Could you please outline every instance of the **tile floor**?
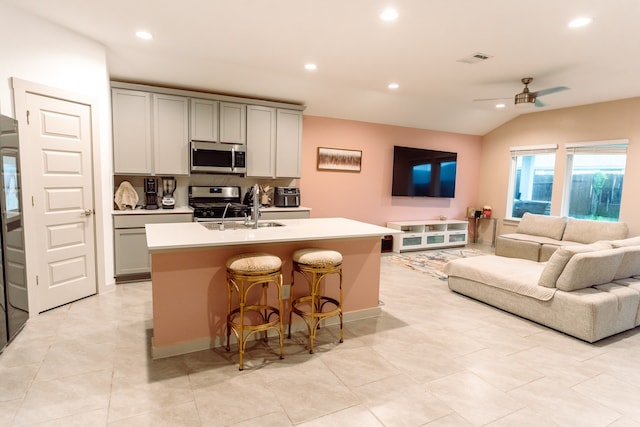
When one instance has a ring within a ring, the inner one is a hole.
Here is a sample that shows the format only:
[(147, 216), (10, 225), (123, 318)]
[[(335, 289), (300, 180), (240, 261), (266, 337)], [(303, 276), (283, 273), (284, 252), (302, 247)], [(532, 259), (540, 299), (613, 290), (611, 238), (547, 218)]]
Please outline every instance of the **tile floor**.
[(300, 333), (285, 343), (286, 359), (280, 360), (272, 349), (256, 343), (248, 354), (244, 372), (237, 371), (237, 356), (220, 348), (156, 361), (149, 359), (149, 345), (152, 325), (150, 283), (118, 285), (116, 291), (82, 300), (31, 319), (23, 332), (0, 356), (0, 426), (326, 426), (640, 426), (640, 328), (591, 345), (450, 292), (445, 282), (391, 263), (383, 254), (381, 280), (382, 314), (376, 318), (347, 323), (344, 344), (336, 344), (336, 327), (324, 327), (318, 335), (316, 353), (310, 356), (304, 348), (304, 336)]

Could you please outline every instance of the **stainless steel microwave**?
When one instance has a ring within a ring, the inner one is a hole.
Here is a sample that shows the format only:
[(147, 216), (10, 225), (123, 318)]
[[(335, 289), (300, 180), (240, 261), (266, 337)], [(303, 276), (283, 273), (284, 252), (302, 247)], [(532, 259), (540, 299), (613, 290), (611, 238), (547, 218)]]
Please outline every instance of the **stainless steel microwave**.
[(240, 174), (246, 173), (246, 147), (243, 145), (193, 141), (191, 142), (190, 167), (191, 172), (204, 173), (217, 173)]

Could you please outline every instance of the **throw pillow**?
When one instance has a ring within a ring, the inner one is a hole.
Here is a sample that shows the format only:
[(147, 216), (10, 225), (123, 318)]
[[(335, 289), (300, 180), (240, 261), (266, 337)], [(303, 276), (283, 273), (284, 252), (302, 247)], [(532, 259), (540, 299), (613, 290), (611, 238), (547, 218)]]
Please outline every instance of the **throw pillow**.
[(561, 241), (566, 223), (566, 218), (546, 215), (532, 214), (527, 212), (523, 216), (517, 228), (518, 233), (528, 234), (538, 236), (542, 236)]
[(616, 272), (622, 261), (624, 254), (620, 249), (610, 249), (606, 250), (581, 253), (574, 255), (569, 261), (556, 282), (556, 289), (568, 292), (589, 287), (596, 285), (608, 283), (612, 281)]
[(553, 253), (542, 272), (537, 285), (551, 288), (555, 288), (558, 278), (571, 258), (576, 254), (581, 253), (607, 249), (611, 249), (611, 245), (606, 242), (597, 242), (590, 245), (563, 246), (559, 248)]
[(616, 274), (614, 276), (614, 280), (624, 279), (635, 276), (640, 275), (640, 246), (629, 246), (617, 249), (624, 253), (624, 255), (620, 265), (617, 270)]

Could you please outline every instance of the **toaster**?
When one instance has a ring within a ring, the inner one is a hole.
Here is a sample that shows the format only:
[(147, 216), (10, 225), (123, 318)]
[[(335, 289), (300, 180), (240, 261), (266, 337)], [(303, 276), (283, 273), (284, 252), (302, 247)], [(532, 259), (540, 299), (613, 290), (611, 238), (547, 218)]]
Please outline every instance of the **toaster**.
[(296, 187), (275, 187), (274, 192), (274, 205), (277, 207), (300, 207), (300, 189)]

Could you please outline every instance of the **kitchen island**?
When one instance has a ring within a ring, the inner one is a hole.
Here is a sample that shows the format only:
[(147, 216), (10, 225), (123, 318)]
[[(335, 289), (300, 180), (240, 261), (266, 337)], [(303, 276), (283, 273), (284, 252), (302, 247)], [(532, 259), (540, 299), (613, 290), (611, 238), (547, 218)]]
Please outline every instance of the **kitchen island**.
[[(227, 289), (225, 264), (227, 259), (238, 254), (252, 252), (268, 252), (283, 259), (282, 269), (284, 284), (289, 286), (291, 279), (291, 256), (296, 249), (313, 247), (337, 250), (343, 254), (343, 309), (345, 322), (378, 315), (379, 309), (379, 293), (381, 238), (386, 235), (398, 234), (397, 230), (342, 218), (279, 219), (270, 227), (246, 228), (235, 223), (227, 223), (224, 230), (209, 229), (201, 223), (146, 224), (147, 245), (152, 258), (152, 274), (153, 332), (152, 346), (154, 358), (166, 357), (223, 345), (226, 338)], [(306, 293), (305, 284), (295, 286), (295, 296)], [(301, 329), (305, 324), (294, 319), (294, 329)], [(285, 285), (283, 299), (287, 299), (289, 287)], [(288, 320), (288, 307), (286, 303), (284, 319)]]

